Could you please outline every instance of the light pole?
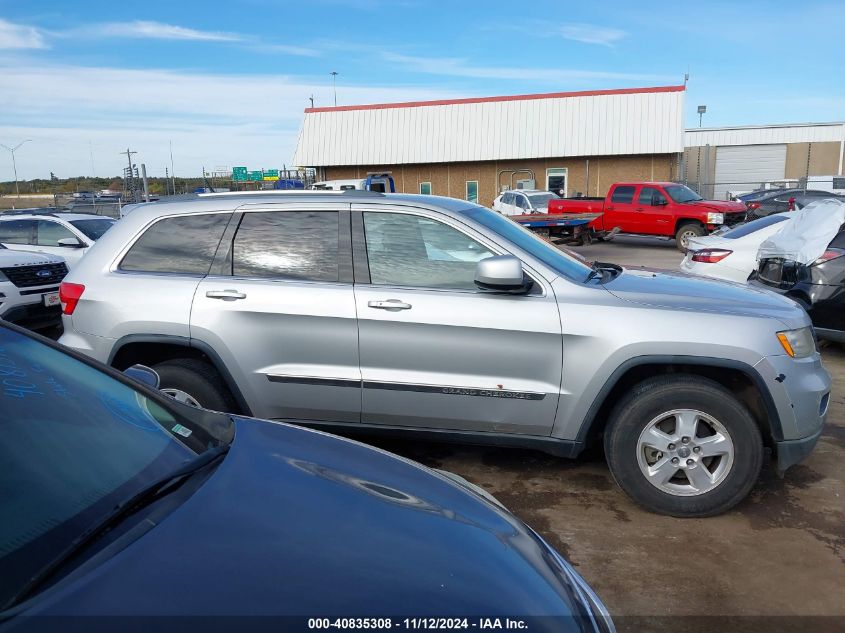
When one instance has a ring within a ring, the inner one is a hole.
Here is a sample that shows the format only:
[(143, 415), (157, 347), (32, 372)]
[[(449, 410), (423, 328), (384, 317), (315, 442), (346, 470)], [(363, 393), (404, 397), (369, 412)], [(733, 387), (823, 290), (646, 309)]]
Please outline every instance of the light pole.
[(701, 129), (702, 125), (702, 118), (704, 113), (706, 113), (707, 107), (706, 105), (699, 105), (697, 109), (697, 111), (699, 115), (699, 126)]
[(332, 75), (333, 79), (334, 104), (335, 108), (337, 105), (336, 82), (336, 77), (339, 73), (333, 70), (330, 74)]
[(4, 148), (10, 151), (12, 157), (15, 182), (16, 197), (19, 198), (20, 197), (19, 193), (18, 178), (16, 168), (15, 151), (27, 142), (31, 142), (31, 139), (26, 139), (18, 144), (13, 148), (9, 147), (4, 144), (0, 144)]

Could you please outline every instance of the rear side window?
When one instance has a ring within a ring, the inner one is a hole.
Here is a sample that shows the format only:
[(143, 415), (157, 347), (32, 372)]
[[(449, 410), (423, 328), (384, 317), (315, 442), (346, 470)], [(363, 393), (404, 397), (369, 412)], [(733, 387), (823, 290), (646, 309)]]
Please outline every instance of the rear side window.
[(631, 203), (634, 197), (635, 187), (633, 186), (619, 186), (614, 189), (611, 200), (614, 203)]
[(0, 222), (0, 242), (15, 244), (33, 244), (34, 240), (33, 229), (35, 225), (35, 221), (31, 220), (9, 220)]
[(133, 245), (119, 266), (121, 270), (137, 272), (170, 273), (203, 276), (208, 273), (223, 233), (230, 218), (229, 213), (184, 216), (162, 219), (151, 226)]
[(254, 212), (245, 214), (235, 237), (233, 252), (233, 275), (242, 277), (288, 279), (312, 281), (333, 282), (339, 281), (338, 249), (339, 245), (339, 216), (337, 212), (308, 211), (278, 211), (274, 212)]
[(735, 239), (743, 237), (771, 225), (782, 222), (788, 219), (785, 215), (773, 214), (746, 223), (721, 235), (721, 237), (728, 239)]

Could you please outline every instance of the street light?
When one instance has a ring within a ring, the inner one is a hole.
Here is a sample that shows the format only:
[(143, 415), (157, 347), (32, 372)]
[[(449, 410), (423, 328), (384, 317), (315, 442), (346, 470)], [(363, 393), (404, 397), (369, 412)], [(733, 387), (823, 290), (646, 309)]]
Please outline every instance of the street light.
[(707, 110), (707, 106), (705, 105), (699, 105), (697, 109), (697, 111), (699, 115), (699, 126), (701, 129), (702, 125), (702, 119), (703, 115)]
[(333, 70), (330, 74), (332, 75), (333, 79), (334, 104), (335, 108), (337, 105), (336, 82), (336, 77), (339, 73)]
[(27, 139), (12, 148), (4, 144), (0, 144), (4, 148), (10, 151), (12, 157), (15, 182), (16, 196), (19, 200), (20, 195), (19, 194), (18, 178), (16, 169), (15, 152), (18, 149), (27, 142), (31, 142), (31, 139)]

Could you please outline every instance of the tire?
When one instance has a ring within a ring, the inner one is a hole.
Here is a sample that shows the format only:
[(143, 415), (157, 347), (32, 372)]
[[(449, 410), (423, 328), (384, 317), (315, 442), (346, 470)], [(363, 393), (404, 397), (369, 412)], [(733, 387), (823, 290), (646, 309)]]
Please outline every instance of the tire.
[(203, 361), (195, 359), (173, 359), (158, 364), (153, 367), (160, 377), (160, 390), (166, 393), (170, 390), (176, 391), (167, 395), (175, 396), (176, 400), (190, 405), (221, 412), (238, 413), (238, 408), (233, 396), (218, 372), (209, 364)]
[(677, 247), (680, 252), (685, 253), (687, 249), (689, 239), (695, 237), (700, 237), (706, 235), (706, 230), (702, 225), (696, 222), (687, 222), (679, 226), (676, 232), (675, 238)]
[[(760, 431), (746, 408), (730, 392), (715, 381), (693, 375), (656, 376), (635, 386), (615, 407), (605, 432), (604, 443), (606, 458), (615, 481), (632, 500), (652, 512), (677, 517), (707, 517), (724, 513), (745, 498), (757, 481), (763, 462), (763, 446)], [(687, 435), (676, 435), (683, 420), (694, 429), (688, 443), (677, 440)], [(661, 431), (669, 439), (649, 434), (649, 429)], [(662, 452), (653, 446), (665, 441)], [(653, 472), (651, 479), (645, 471)]]

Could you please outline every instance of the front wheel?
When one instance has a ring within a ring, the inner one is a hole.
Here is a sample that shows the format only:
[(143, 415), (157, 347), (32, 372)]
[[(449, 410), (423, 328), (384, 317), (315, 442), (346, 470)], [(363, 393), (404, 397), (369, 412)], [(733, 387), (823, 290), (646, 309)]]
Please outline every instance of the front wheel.
[(706, 235), (706, 230), (701, 224), (695, 223), (687, 223), (680, 226), (677, 230), (675, 238), (676, 240), (676, 245), (679, 251), (685, 254), (689, 246), (689, 240), (696, 237), (700, 237)]
[(619, 402), (612, 415), (605, 436), (605, 452), (611, 472), (618, 485), (638, 504), (656, 513), (679, 517), (705, 517), (723, 513), (741, 501), (755, 484), (762, 466), (763, 448), (760, 432), (748, 411), (729, 391), (714, 381), (696, 376), (659, 376), (640, 383)]

